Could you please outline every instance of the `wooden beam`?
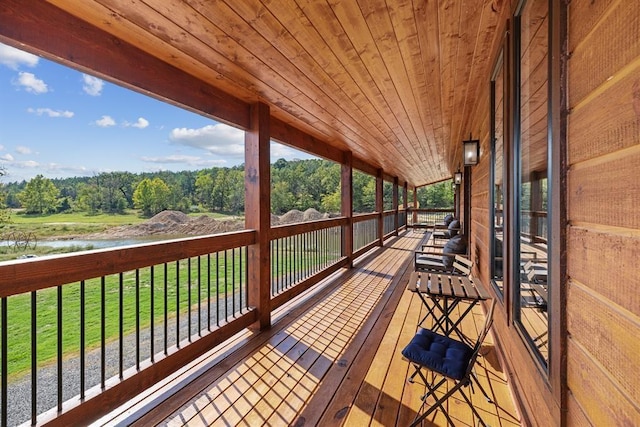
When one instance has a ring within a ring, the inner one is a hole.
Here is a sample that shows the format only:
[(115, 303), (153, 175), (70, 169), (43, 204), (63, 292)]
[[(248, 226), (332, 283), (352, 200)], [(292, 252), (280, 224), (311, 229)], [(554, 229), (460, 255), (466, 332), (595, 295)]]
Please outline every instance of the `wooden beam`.
[(154, 57), (121, 39), (91, 25), (44, 1), (28, 2), (17, 0), (4, 0), (0, 5), (0, 41), (78, 70), (92, 74), (114, 83), (178, 106), (245, 129), (249, 128), (249, 104), (242, 101), (192, 76), (173, 66)]
[(248, 303), (258, 310), (258, 321), (253, 326), (263, 330), (271, 325), (270, 273), (270, 133), (269, 128), (270, 120), (270, 113), (269, 106), (263, 103), (258, 103), (251, 107), (251, 127), (245, 134), (245, 219), (246, 227), (257, 230), (257, 240), (256, 244), (249, 246), (249, 250), (247, 266), (248, 270)]

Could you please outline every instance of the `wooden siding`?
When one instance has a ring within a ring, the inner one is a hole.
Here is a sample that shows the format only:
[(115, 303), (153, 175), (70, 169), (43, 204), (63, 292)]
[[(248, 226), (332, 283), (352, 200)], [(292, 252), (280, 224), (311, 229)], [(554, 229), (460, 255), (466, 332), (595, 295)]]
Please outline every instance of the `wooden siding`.
[(640, 189), (637, 173), (640, 157), (640, 8), (636, 2), (616, 1), (589, 2), (577, 0), (569, 4), (569, 33), (568, 96), (570, 112), (568, 119), (568, 223), (567, 260), (568, 278), (567, 321), (568, 343), (567, 350), (568, 424), (579, 425), (586, 421), (594, 425), (640, 425), (640, 360), (640, 299), (637, 263), (640, 258), (640, 216), (638, 212)]

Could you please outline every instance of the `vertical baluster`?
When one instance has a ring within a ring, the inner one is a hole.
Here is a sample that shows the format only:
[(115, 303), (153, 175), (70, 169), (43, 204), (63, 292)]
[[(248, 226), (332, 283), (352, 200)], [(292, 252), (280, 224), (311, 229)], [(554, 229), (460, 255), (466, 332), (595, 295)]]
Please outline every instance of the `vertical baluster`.
[(85, 341), (86, 329), (85, 323), (86, 319), (86, 312), (85, 305), (86, 301), (85, 286), (85, 282), (83, 279), (80, 283), (80, 354), (80, 397), (82, 401), (85, 396), (85, 379), (85, 349), (86, 343)]
[(106, 280), (105, 276), (101, 276), (101, 317), (100, 322), (101, 344), (101, 374), (101, 382), (100, 382), (102, 390), (106, 389), (105, 388), (106, 376)]
[(224, 293), (225, 295), (224, 302), (225, 322), (228, 321), (228, 267), (228, 250), (224, 250)]
[(198, 256), (197, 261), (197, 288), (198, 294), (197, 298), (198, 316), (197, 314), (198, 322), (198, 336), (202, 336), (201, 313), (201, 256)]
[(35, 425), (37, 420), (37, 299), (36, 292), (32, 290), (31, 295), (31, 415), (32, 425)]
[(239, 287), (239, 303), (240, 313), (244, 312), (243, 311), (243, 279), (242, 281), (243, 275), (243, 262), (242, 258), (243, 256), (243, 252), (244, 252), (242, 247), (240, 247), (239, 249), (238, 247), (239, 257), (239, 267), (238, 271)]
[(211, 255), (207, 253), (207, 321), (208, 331), (211, 331)]
[(176, 260), (176, 344), (177, 348), (180, 348), (180, 277), (179, 264), (179, 260)]
[(62, 286), (57, 287), (57, 406), (58, 412), (62, 411), (63, 391), (63, 375), (62, 371), (63, 367), (63, 363), (62, 359), (63, 351), (62, 347), (63, 343), (62, 319), (62, 307), (63, 303)]
[(235, 276), (236, 278), (235, 263), (236, 265), (235, 258), (236, 248), (231, 249), (231, 263), (232, 267), (231, 271), (232, 276), (231, 281), (232, 279), (232, 315), (235, 319), (236, 315), (236, 289)]
[(164, 293), (164, 321), (163, 325), (164, 331), (164, 354), (167, 355), (168, 353), (168, 264), (164, 262), (164, 275), (163, 279)]
[(219, 278), (220, 274), (219, 269), (220, 266), (219, 261), (219, 252), (216, 252), (216, 269), (215, 267), (216, 275), (216, 324), (219, 328), (220, 324), (219, 320), (220, 316), (220, 302), (219, 300), (220, 294), (219, 285), (220, 287)]
[(188, 257), (187, 264), (187, 319), (188, 317), (187, 324), (187, 338), (189, 342), (191, 342), (192, 326), (191, 312), (192, 290), (192, 276), (191, 278), (192, 259)]
[(150, 357), (152, 364), (155, 360), (155, 319), (154, 321), (155, 315), (155, 279), (154, 266), (151, 266), (150, 269)]
[(119, 273), (119, 378), (123, 380), (124, 362), (124, 284), (124, 280), (123, 273)]
[(136, 370), (139, 371), (140, 369), (140, 290), (139, 269), (136, 269), (135, 272), (135, 337), (136, 341), (135, 358), (136, 358), (135, 362)]
[(7, 337), (8, 333), (7, 314), (7, 298), (3, 296), (0, 300), (0, 312), (2, 330), (1, 331), (1, 365), (0, 369), (1, 393), (2, 393), (0, 397), (2, 409), (0, 420), (3, 426), (8, 426), (8, 389), (7, 391), (8, 383), (7, 379), (8, 377), (8, 341)]

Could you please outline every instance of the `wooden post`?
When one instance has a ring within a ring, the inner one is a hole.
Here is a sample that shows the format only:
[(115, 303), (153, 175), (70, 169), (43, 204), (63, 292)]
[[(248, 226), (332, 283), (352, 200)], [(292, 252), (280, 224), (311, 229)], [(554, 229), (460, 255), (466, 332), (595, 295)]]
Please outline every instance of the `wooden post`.
[(378, 168), (376, 176), (376, 191), (375, 202), (376, 210), (378, 214), (378, 245), (383, 247), (384, 237), (384, 222), (383, 224), (384, 217), (383, 213), (384, 209), (383, 198), (383, 170)]
[(352, 162), (353, 158), (351, 152), (345, 152), (343, 161), (341, 165), (341, 214), (348, 220), (346, 225), (342, 227), (342, 254), (347, 257), (349, 268), (353, 268), (353, 171)]
[(252, 327), (262, 330), (270, 327), (271, 323), (270, 268), (270, 134), (269, 126), (270, 114), (269, 106), (263, 103), (257, 103), (252, 106), (251, 113), (250, 129), (245, 133), (245, 224), (247, 228), (257, 230), (257, 242), (248, 248), (248, 303), (258, 310), (258, 320)]
[(396, 237), (398, 235), (399, 221), (398, 197), (399, 193), (398, 188), (398, 177), (394, 177), (393, 188), (393, 198), (394, 220), (394, 225), (395, 233)]
[(416, 209), (418, 208), (417, 193), (417, 187), (413, 186), (413, 203), (412, 220), (412, 224), (415, 228), (415, 225), (417, 221), (417, 213)]

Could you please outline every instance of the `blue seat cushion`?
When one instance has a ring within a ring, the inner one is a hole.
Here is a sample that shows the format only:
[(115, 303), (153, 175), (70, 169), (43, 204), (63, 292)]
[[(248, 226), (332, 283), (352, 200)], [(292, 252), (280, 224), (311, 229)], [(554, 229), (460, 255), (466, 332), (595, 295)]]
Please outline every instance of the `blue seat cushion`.
[(441, 374), (454, 379), (460, 380), (465, 376), (468, 365), (473, 352), (472, 348), (466, 344), (436, 333), (426, 329), (420, 329), (409, 343), (402, 351), (403, 356), (415, 363), (428, 368)]

